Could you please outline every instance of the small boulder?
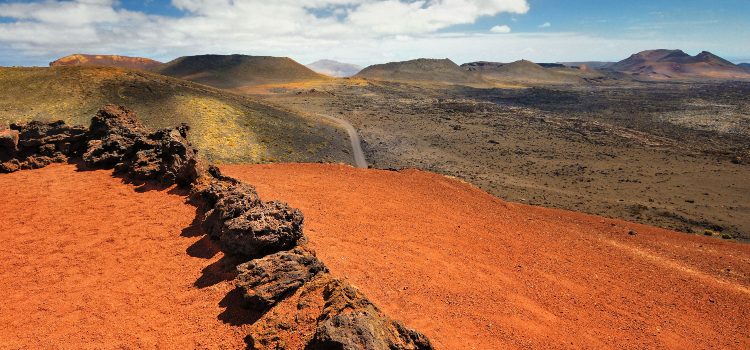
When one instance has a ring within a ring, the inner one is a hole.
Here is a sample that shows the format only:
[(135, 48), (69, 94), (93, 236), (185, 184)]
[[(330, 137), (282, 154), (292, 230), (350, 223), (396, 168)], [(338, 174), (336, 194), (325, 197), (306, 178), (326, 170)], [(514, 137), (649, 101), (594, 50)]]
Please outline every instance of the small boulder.
[(262, 203), (239, 216), (225, 222), (220, 237), (221, 246), (226, 252), (251, 257), (257, 257), (293, 248), (303, 237), (303, 225), (304, 217), (300, 211), (280, 202), (275, 201)]
[(320, 273), (328, 271), (321, 261), (317, 259), (313, 252), (303, 248), (297, 248), (290, 251), (283, 251), (242, 264), (237, 267), (238, 273), (236, 284), (243, 292), (245, 300), (252, 309), (259, 311), (265, 311), (295, 292), (302, 286)]
[(326, 350), (330, 349), (343, 350), (432, 350), (433, 348), (427, 337), (413, 330), (407, 328), (400, 323), (387, 317), (358, 290), (345, 281), (334, 279), (324, 287), (325, 305), (313, 338), (305, 350)]
[(220, 237), (227, 221), (236, 218), (256, 206), (261, 204), (260, 199), (254, 187), (240, 182), (233, 179), (229, 180), (210, 179), (207, 184), (194, 186), (192, 196), (193, 200), (197, 200), (206, 212), (202, 222), (201, 226), (208, 235), (214, 238)]

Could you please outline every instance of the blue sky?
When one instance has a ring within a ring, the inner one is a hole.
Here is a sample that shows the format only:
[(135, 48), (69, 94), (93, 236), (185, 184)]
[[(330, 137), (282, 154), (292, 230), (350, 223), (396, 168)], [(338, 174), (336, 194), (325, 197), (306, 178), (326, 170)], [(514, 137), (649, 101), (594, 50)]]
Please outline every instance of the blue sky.
[(152, 0), (148, 1), (116, 0), (0, 0), (0, 65), (42, 65), (59, 56), (72, 53), (125, 54), (169, 60), (182, 55), (208, 53), (238, 53), (260, 55), (289, 56), (305, 63), (325, 57), (363, 65), (421, 57), (450, 58), (459, 63), (476, 60), (510, 61), (524, 58), (541, 62), (589, 60), (620, 60), (637, 51), (656, 48), (679, 48), (693, 54), (703, 50), (711, 51), (735, 62), (750, 61), (750, 2), (745, 0), (662, 0), (599, 1), (589, 0), (306, 0)]

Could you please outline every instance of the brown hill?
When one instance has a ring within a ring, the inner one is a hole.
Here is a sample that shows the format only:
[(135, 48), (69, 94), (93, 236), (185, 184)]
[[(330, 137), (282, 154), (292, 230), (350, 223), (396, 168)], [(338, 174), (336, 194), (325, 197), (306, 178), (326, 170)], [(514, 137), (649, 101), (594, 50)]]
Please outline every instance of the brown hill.
[(62, 119), (71, 124), (88, 125), (91, 118), (101, 106), (110, 103), (127, 105), (139, 115), (146, 126), (153, 128), (162, 128), (185, 122), (191, 125), (191, 141), (210, 159), (222, 162), (305, 161), (351, 161), (348, 135), (337, 126), (285, 111), (254, 98), (242, 96), (194, 83), (144, 71), (134, 71), (109, 67), (78, 67), (43, 68), (0, 68), (0, 125), (33, 120), (48, 121)]
[(750, 74), (740, 67), (707, 51), (703, 51), (694, 57), (680, 50), (668, 50), (660, 49), (645, 51), (635, 54), (624, 60), (609, 66), (608, 69), (648, 79), (662, 80), (667, 79), (750, 79)]
[(521, 60), (510, 63), (506, 63), (488, 62), (484, 61), (468, 63), (461, 65), (462, 68), (468, 71), (479, 73), (484, 79), (497, 83), (538, 84), (577, 84), (585, 82), (585, 77), (594, 78), (595, 74), (587, 73), (578, 69), (551, 65), (547, 68), (535, 63), (525, 60)]
[(49, 67), (72, 66), (89, 66), (114, 67), (141, 70), (146, 70), (151, 69), (162, 64), (162, 63), (151, 59), (139, 57), (132, 57), (116, 55), (99, 55), (77, 54), (66, 56), (49, 63)]
[(384, 64), (374, 65), (367, 67), (360, 72), (354, 77), (380, 80), (402, 82), (420, 82), (450, 84), (460, 85), (463, 84), (482, 84), (487, 83), (474, 73), (466, 71), (449, 59), (422, 59), (399, 62), (392, 62)]
[(256, 56), (240, 55), (199, 55), (181, 57), (155, 68), (154, 72), (219, 88), (230, 89), (268, 84), (277, 84), (316, 80), (325, 80), (330, 78), (315, 72), (301, 64), (287, 57)]

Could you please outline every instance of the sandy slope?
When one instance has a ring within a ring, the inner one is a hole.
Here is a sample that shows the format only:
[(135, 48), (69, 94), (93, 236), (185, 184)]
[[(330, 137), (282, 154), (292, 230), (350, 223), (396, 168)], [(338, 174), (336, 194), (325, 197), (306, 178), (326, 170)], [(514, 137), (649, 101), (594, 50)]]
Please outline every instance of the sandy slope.
[(184, 203), (185, 197), (169, 191), (136, 192), (135, 187), (111, 176), (111, 171), (78, 172), (72, 165), (56, 165), (43, 169), (0, 176), (0, 219), (3, 228), (0, 232), (0, 293), (3, 297), (0, 314), (0, 349), (30, 349), (133, 348), (235, 349), (244, 347), (245, 331), (236, 325), (245, 321), (236, 313), (238, 300), (225, 298), (233, 286), (222, 279), (221, 254), (189, 228), (195, 214), (195, 208)]
[(660, 348), (683, 349), (732, 348), (750, 348), (750, 246), (574, 213), (503, 202), (468, 185), (440, 176), (416, 171), (394, 172), (356, 169), (335, 165), (259, 165), (223, 167), (225, 172), (256, 185), (262, 196), (282, 199), (302, 209), (306, 216), (306, 231), (314, 248), (335, 274), (346, 276), (391, 315), (426, 333), (441, 349), (564, 348)]

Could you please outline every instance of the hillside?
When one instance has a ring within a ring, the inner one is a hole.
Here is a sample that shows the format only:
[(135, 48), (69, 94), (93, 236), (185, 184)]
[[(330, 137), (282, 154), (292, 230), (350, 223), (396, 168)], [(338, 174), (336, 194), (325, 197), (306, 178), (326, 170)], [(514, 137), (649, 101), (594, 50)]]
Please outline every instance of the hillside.
[(374, 65), (367, 67), (360, 72), (354, 77), (380, 80), (402, 82), (422, 82), (433, 83), (454, 84), (458, 85), (465, 84), (481, 84), (486, 83), (478, 75), (462, 70), (459, 66), (449, 59), (421, 59), (399, 62), (392, 62), (384, 64)]
[(312, 70), (318, 73), (334, 77), (350, 77), (355, 75), (362, 70), (362, 67), (352, 64), (344, 63), (332, 60), (326, 60), (324, 59), (305, 65)]
[(95, 112), (106, 103), (122, 104), (134, 110), (148, 127), (161, 128), (184, 122), (190, 124), (192, 141), (208, 158), (221, 162), (304, 161), (350, 161), (348, 137), (345, 132), (332, 124), (304, 118), (253, 99), (200, 85), (151, 73), (99, 67), (58, 67), (54, 68), (0, 68), (0, 125), (18, 121), (62, 119), (69, 123), (87, 125)]
[(605, 73), (592, 69), (587, 66), (572, 68), (561, 64), (538, 64), (525, 60), (521, 60), (510, 63), (502, 63), (481, 61), (463, 64), (461, 67), (466, 70), (476, 72), (484, 79), (499, 84), (544, 85), (574, 85), (592, 82), (600, 83), (613, 78)]
[(483, 62), (485, 61), (468, 63), (461, 65), (462, 69), (480, 74), (482, 78), (497, 83), (541, 84), (574, 84), (583, 83), (586, 73), (577, 69), (561, 67), (552, 65), (548, 68), (526, 60), (522, 60), (510, 63)]
[(738, 66), (746, 70), (746, 71), (750, 71), (750, 63), (741, 63), (739, 64), (738, 65)]
[(611, 65), (608, 69), (648, 79), (662, 80), (667, 79), (750, 79), (750, 74), (740, 67), (728, 61), (709, 52), (704, 51), (694, 56), (688, 54), (680, 50), (668, 50), (661, 49), (645, 51), (635, 54), (624, 60)]
[(162, 63), (151, 59), (139, 57), (132, 57), (116, 55), (99, 55), (77, 54), (66, 56), (49, 63), (49, 67), (72, 66), (87, 66), (114, 67), (141, 70), (146, 70), (154, 68), (162, 64)]
[(181, 57), (157, 67), (152, 71), (165, 75), (219, 88), (229, 89), (268, 84), (276, 84), (316, 80), (325, 80), (330, 78), (313, 71), (288, 57), (255, 56), (239, 55), (199, 55)]

